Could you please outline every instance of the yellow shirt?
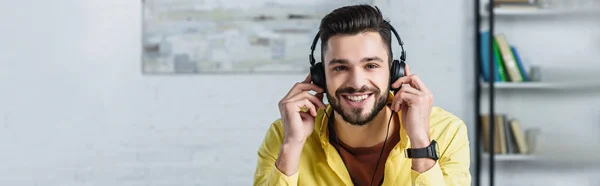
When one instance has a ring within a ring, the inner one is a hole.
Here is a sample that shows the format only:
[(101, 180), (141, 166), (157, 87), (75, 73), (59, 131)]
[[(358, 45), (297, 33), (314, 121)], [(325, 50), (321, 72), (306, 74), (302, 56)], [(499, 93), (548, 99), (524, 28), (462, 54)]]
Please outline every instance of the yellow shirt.
[[(412, 160), (405, 157), (405, 150), (411, 146), (407, 135), (401, 126), (400, 130), (401, 140), (390, 153), (385, 165), (383, 186), (398, 185), (439, 186), (471, 186), (471, 176), (469, 171), (470, 163), (470, 151), (466, 125), (461, 119), (438, 107), (433, 107), (430, 118), (430, 138), (438, 142), (440, 158), (433, 167), (421, 174), (411, 169)], [(298, 172), (290, 176), (283, 174), (275, 165), (284, 135), (283, 127), (280, 118), (272, 123), (258, 151), (258, 158), (253, 185), (275, 185), (279, 186), (296, 185), (316, 186), (327, 185), (352, 185), (352, 181), (339, 154), (329, 142), (327, 127), (327, 118), (324, 114), (325, 110), (321, 109), (315, 119), (314, 131), (306, 140), (301, 156)], [(326, 111), (330, 114), (332, 109), (328, 104)]]

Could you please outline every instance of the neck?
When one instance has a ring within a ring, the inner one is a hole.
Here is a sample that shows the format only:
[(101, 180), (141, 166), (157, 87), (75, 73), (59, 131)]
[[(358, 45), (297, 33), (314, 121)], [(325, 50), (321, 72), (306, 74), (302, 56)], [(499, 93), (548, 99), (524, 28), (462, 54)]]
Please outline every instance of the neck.
[(388, 129), (388, 122), (390, 122), (388, 138), (392, 136), (398, 129), (396, 123), (396, 116), (390, 121), (390, 117), (392, 114), (392, 110), (386, 105), (377, 115), (373, 120), (361, 126), (353, 125), (343, 120), (343, 118), (337, 113), (334, 114), (334, 129), (340, 141), (347, 145), (351, 147), (370, 147), (378, 144), (383, 142), (386, 137), (386, 133)]

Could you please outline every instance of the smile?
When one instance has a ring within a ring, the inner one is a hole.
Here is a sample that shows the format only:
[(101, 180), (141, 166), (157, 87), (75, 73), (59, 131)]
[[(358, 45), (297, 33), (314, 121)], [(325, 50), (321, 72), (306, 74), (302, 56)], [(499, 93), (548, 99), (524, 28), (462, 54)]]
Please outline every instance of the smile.
[(365, 100), (371, 96), (373, 94), (371, 93), (367, 94), (357, 95), (344, 95), (342, 96), (348, 100), (348, 101), (356, 103), (359, 103)]

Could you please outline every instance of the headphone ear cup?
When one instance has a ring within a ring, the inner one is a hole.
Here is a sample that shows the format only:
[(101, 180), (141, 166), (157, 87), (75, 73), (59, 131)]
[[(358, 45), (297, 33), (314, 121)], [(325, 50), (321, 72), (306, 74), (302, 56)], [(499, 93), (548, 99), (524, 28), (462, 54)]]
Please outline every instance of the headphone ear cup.
[(405, 76), (405, 65), (404, 61), (402, 61), (394, 60), (391, 67), (390, 76), (390, 89), (394, 92), (398, 91), (401, 88), (392, 88), (391, 85), (392, 84), (397, 80), (400, 78)]
[(315, 64), (316, 65), (310, 67), (311, 79), (313, 83), (326, 91), (326, 86), (324, 70), (323, 64), (320, 62), (319, 62)]

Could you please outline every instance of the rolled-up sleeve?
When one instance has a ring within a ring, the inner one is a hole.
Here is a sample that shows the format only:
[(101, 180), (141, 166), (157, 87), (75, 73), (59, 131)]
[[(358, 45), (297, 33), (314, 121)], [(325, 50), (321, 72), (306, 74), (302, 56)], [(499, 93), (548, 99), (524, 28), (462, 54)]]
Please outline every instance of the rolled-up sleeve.
[(258, 154), (257, 165), (254, 176), (254, 186), (273, 186), (277, 185), (286, 186), (293, 186), (297, 185), (298, 181), (298, 171), (292, 175), (288, 176), (284, 174), (276, 167), (275, 163), (277, 159), (279, 152), (280, 147), (283, 139), (282, 136), (283, 135), (281, 125), (278, 125), (280, 120), (276, 120), (270, 127), (265, 136), (261, 145), (258, 150)]
[(436, 164), (428, 170), (424, 172), (420, 173), (414, 170), (411, 171), (412, 182), (414, 183), (413, 185), (421, 186), (424, 185), (445, 185), (443, 174), (438, 163), (436, 161)]
[(458, 186), (471, 185), (470, 162), (470, 151), (466, 125), (461, 121), (456, 121), (458, 126), (456, 130), (448, 136), (449, 140), (446, 147), (443, 151), (439, 160), (428, 170), (422, 173), (412, 170), (411, 175), (413, 185), (420, 186)]

